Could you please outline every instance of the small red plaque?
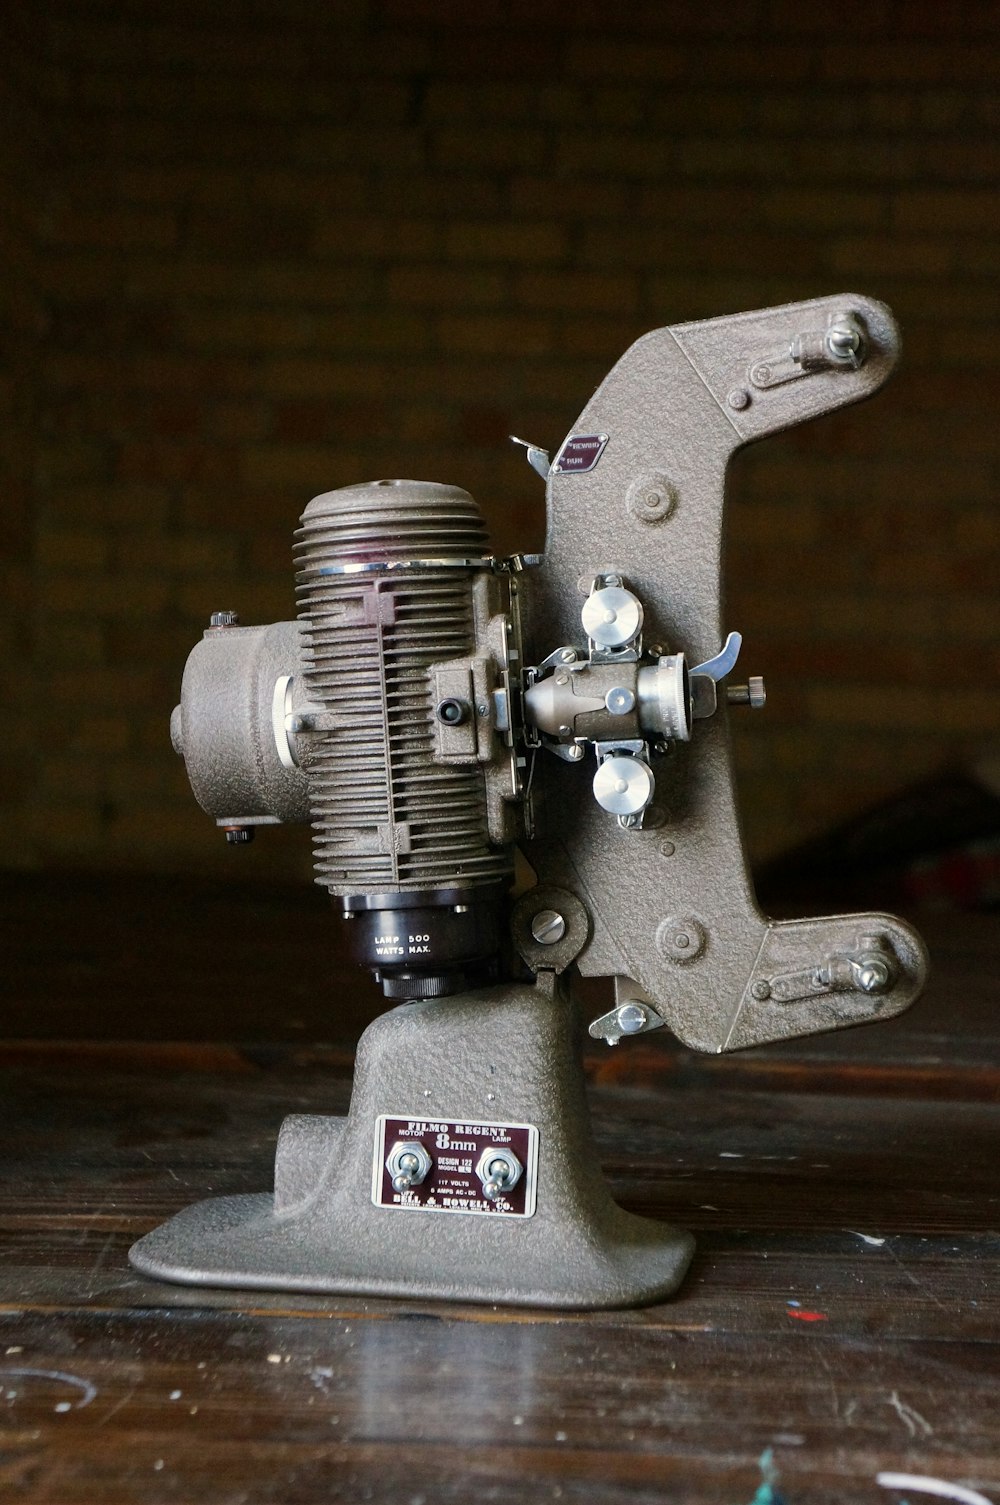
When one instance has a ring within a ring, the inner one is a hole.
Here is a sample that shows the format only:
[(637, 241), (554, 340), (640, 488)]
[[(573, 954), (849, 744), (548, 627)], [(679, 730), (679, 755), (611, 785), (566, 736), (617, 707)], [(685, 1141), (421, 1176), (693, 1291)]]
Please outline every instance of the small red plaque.
[(574, 434), (567, 438), (555, 460), (552, 468), (555, 473), (585, 473), (593, 470), (600, 459), (608, 440), (608, 434)]
[[(398, 1210), (450, 1212), (498, 1216), (531, 1217), (535, 1210), (538, 1149), (538, 1128), (523, 1124), (491, 1124), (480, 1121), (382, 1115), (377, 1119), (373, 1171), (372, 1199), (376, 1205)], [(395, 1189), (388, 1164), (395, 1146), (420, 1145), (430, 1160), (430, 1169), (420, 1183), (400, 1192)], [(516, 1183), (493, 1200), (484, 1195), (480, 1163), (495, 1150), (514, 1156), (521, 1169)]]

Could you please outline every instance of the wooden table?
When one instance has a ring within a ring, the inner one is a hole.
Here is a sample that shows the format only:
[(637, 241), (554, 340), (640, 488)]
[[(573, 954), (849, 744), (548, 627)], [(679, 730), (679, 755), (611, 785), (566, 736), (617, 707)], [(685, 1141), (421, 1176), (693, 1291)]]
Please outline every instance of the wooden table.
[(365, 1501), (397, 1505), (690, 1501), (764, 1505), (928, 1499), (913, 1488), (879, 1486), (879, 1472), (925, 1475), (977, 1489), (1000, 1505), (1000, 1038), (994, 1006), (1000, 925), (991, 917), (923, 922), (936, 964), (931, 989), (906, 1017), (885, 1025), (728, 1058), (698, 1058), (661, 1036), (587, 1056), (605, 1172), (624, 1206), (693, 1228), (700, 1252), (677, 1300), (645, 1310), (577, 1315), (426, 1303), (193, 1291), (140, 1279), (126, 1263), (128, 1245), (157, 1222), (204, 1195), (267, 1189), (276, 1133), (285, 1111), (343, 1111), (349, 1095), (352, 1037), (380, 1005), (372, 986), (344, 969), (323, 897), (167, 881), (11, 879), (2, 920), (9, 996), (0, 1051), (6, 1172), (0, 1204), (0, 1498), (57, 1505)]

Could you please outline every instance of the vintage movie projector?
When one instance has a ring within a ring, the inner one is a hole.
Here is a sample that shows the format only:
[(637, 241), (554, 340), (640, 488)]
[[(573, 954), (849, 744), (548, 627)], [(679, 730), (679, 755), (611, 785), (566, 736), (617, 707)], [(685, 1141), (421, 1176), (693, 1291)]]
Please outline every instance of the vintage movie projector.
[[(872, 394), (889, 375), (899, 350), (896, 326), (883, 305), (851, 294), (656, 330), (632, 345), (599, 387), (553, 460), (532, 445), (527, 459), (547, 479), (548, 533), (543, 557), (494, 558), (474, 499), (453, 485), (389, 479), (326, 493), (307, 505), (296, 538), (298, 621), (248, 627), (221, 611), (189, 657), (171, 729), (198, 801), (235, 844), (273, 822), (311, 822), (317, 875), (342, 912), (356, 960), (373, 971), (393, 1006), (364, 1032), (347, 1117), (289, 1116), (278, 1140), (273, 1194), (222, 1197), (193, 1206), (137, 1243), (130, 1258), (142, 1272), (179, 1282), (586, 1308), (648, 1303), (677, 1289), (693, 1251), (689, 1233), (621, 1210), (610, 1197), (591, 1135), (568, 977), (571, 971), (613, 979), (614, 1005), (589, 1027), (610, 1046), (666, 1025), (691, 1048), (715, 1053), (890, 1017), (910, 1005), (922, 986), (926, 961), (920, 939), (900, 921), (880, 912), (775, 923), (759, 914), (744, 861), (731, 777), (727, 722), (731, 707), (764, 703), (762, 681), (732, 682), (741, 640), (719, 620), (725, 467), (741, 445)], [(531, 885), (511, 897), (516, 846), (531, 866)]]

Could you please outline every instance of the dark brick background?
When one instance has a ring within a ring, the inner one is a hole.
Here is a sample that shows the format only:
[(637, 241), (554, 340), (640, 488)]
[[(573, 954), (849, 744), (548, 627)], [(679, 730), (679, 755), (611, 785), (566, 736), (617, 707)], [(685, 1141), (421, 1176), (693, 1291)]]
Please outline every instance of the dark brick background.
[(975, 756), (1000, 728), (997, 622), (998, 142), (996, 3), (654, 3), (247, 0), (56, 0), (4, 7), (0, 250), (3, 675), (0, 860), (8, 864), (204, 870), (220, 864), (263, 875), (308, 871), (305, 833), (274, 833), (247, 853), (226, 853), (193, 802), (165, 729), (186, 654), (212, 608), (235, 606), (248, 622), (292, 613), (291, 531), (304, 502), (319, 489), (393, 473), (462, 483), (482, 500), (501, 550), (541, 546), (542, 487), (505, 439), (511, 430), (553, 447), (625, 345), (653, 326), (851, 288), (886, 299), (905, 329), (905, 369), (874, 404), (823, 420), (741, 456), (732, 478), (728, 621), (746, 634), (747, 669), (767, 674), (769, 709), (739, 727), (739, 766), (752, 853), (763, 857), (946, 762)]

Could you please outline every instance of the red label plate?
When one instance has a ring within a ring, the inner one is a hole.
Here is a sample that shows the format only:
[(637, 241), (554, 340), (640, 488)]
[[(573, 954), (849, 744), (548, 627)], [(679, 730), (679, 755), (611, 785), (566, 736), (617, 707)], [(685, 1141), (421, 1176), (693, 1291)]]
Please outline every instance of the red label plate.
[(567, 438), (553, 464), (553, 472), (561, 474), (572, 473), (585, 473), (593, 470), (600, 459), (608, 440), (608, 434), (587, 435), (575, 434)]
[[(374, 1204), (396, 1210), (471, 1213), (499, 1216), (530, 1217), (535, 1211), (538, 1135), (536, 1126), (382, 1115), (376, 1125), (372, 1196)], [(396, 1146), (420, 1145), (431, 1162), (424, 1180), (402, 1192), (394, 1189), (388, 1163)], [(492, 1201), (484, 1195), (479, 1162), (496, 1150), (514, 1156), (521, 1170), (515, 1185)]]

